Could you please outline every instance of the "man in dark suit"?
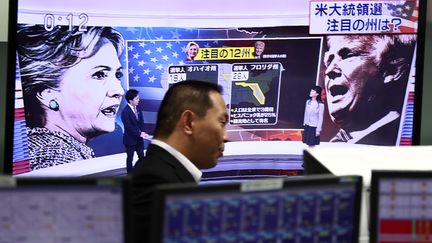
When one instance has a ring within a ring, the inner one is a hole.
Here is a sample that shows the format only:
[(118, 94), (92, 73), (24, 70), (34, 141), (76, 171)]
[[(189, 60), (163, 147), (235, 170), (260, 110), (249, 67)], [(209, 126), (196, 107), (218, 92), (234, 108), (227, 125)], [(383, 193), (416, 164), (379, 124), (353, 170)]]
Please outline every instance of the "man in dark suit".
[(149, 242), (149, 236), (151, 212), (152, 187), (156, 185), (174, 183), (198, 183), (202, 174), (201, 169), (207, 169), (215, 166), (218, 158), (223, 155), (224, 144), (228, 139), (226, 128), (228, 117), (224, 100), (221, 94), (222, 90), (219, 86), (211, 83), (198, 81), (185, 81), (174, 84), (170, 87), (161, 103), (158, 113), (157, 122), (153, 141), (148, 147), (145, 158), (138, 161), (133, 171), (134, 185), (134, 201), (136, 221), (137, 242)]
[(123, 144), (125, 145), (127, 154), (126, 165), (127, 173), (131, 173), (133, 166), (132, 164), (134, 152), (137, 152), (138, 158), (144, 158), (144, 144), (143, 140), (147, 135), (144, 131), (144, 122), (143, 118), (142, 113), (137, 111), (137, 107), (139, 103), (140, 99), (138, 90), (131, 89), (127, 91), (125, 96), (127, 103), (126, 107), (122, 110), (121, 119), (124, 125)]

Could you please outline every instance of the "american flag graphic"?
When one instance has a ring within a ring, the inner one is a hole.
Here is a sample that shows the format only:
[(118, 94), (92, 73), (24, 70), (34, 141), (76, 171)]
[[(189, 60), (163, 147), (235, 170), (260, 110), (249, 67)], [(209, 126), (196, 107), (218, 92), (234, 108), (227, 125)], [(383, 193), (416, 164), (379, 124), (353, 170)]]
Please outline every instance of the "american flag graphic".
[(234, 28), (210, 29), (184, 28), (176, 28), (162, 27), (158, 28), (144, 27), (115, 27), (123, 36), (126, 41), (126, 49), (123, 53), (121, 59), (125, 74), (126, 80), (126, 88), (129, 89), (133, 88), (139, 90), (141, 101), (138, 110), (143, 112), (145, 123), (145, 130), (148, 132), (153, 132), (156, 121), (157, 111), (164, 94), (168, 88), (168, 67), (173, 66), (209, 63), (206, 61), (186, 61), (186, 46), (191, 41), (196, 42), (201, 48), (220, 47), (224, 46), (224, 40), (235, 38), (252, 38), (258, 33), (254, 32), (242, 31)]
[[(161, 84), (167, 82), (167, 70), (169, 66), (178, 65), (185, 65), (186, 51), (186, 46), (191, 40), (177, 40), (152, 40), (151, 41), (141, 40), (136, 41), (134, 40), (127, 41), (127, 56), (128, 64), (127, 66), (129, 86), (136, 87), (153, 87), (160, 88), (165, 87)], [(194, 65), (200, 62), (194, 61)], [(209, 45), (211, 44), (207, 43), (205, 44)]]
[(129, 87), (143, 87), (164, 88), (166, 79), (167, 70), (169, 66), (178, 65), (199, 64), (208, 63), (205, 61), (196, 61), (190, 62), (186, 61), (186, 46), (191, 41), (195, 41), (201, 47), (207, 48), (224, 46), (223, 39), (238, 38), (252, 38), (257, 33), (252, 33), (235, 29), (203, 29), (181, 28), (140, 28), (122, 27), (116, 29), (120, 31), (126, 40), (126, 49), (123, 60), (123, 66), (127, 68), (127, 80)]
[(21, 76), (19, 71), (19, 67), (18, 56), (17, 56), (16, 60), (16, 64), (15, 97), (14, 122), (14, 129), (13, 152), (13, 168), (12, 175), (28, 172), (30, 171), (30, 156), (28, 146), (26, 128), (25, 114), (23, 96), (23, 91), (21, 81)]
[(386, 7), (383, 10), (383, 15), (387, 15), (392, 17), (392, 23), (397, 28), (393, 28), (393, 33), (417, 33), (418, 17), (418, 0), (412, 1), (402, 1), (398, 4), (394, 3), (385, 3)]

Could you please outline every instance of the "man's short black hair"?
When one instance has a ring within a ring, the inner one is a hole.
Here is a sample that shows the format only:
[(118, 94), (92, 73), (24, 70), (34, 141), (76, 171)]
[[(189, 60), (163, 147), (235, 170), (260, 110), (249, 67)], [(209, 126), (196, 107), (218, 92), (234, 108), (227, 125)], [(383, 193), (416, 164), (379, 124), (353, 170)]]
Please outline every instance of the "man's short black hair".
[(200, 117), (204, 117), (206, 114), (208, 109), (212, 108), (214, 104), (212, 102), (209, 95), (212, 92), (222, 93), (222, 87), (209, 82), (193, 80), (189, 80), (175, 83), (169, 88), (162, 101), (158, 112), (157, 121), (155, 132), (155, 137), (167, 138), (173, 131), (184, 110), (190, 110)]
[(134, 89), (131, 89), (127, 91), (125, 95), (125, 100), (126, 98), (127, 103), (130, 103), (128, 102), (134, 99), (134, 98), (138, 96), (139, 93), (140, 92)]

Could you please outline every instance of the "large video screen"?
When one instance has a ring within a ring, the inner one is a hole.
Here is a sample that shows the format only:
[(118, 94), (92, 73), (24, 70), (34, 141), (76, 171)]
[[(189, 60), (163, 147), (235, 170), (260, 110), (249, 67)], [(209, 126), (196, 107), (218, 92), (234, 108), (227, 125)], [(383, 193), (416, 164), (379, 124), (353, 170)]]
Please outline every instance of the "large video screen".
[[(16, 34), (15, 106), (13, 175), (116, 175), (125, 173), (126, 155), (123, 143), (123, 126), (119, 114), (126, 105), (124, 94), (129, 89), (138, 89), (141, 100), (137, 110), (143, 114), (146, 132), (152, 136), (159, 105), (170, 84), (189, 79), (218, 83), (224, 90), (224, 98), (229, 114), (228, 132), (230, 140), (217, 167), (205, 172), (203, 180), (295, 175), (302, 172), (302, 150), (307, 147), (302, 141), (305, 108), (312, 88), (317, 85), (323, 87), (322, 99), (325, 106), (319, 146), (395, 146), (413, 144), (415, 93), (416, 87), (421, 81), (416, 76), (416, 66), (423, 64), (416, 59), (417, 34), (357, 35), (310, 35), (308, 25), (292, 21), (288, 24), (278, 25), (271, 21), (254, 25), (230, 19), (216, 19), (207, 27), (192, 19), (172, 22), (162, 18), (138, 18), (132, 7), (117, 9), (106, 3), (101, 14), (94, 5), (85, 10), (79, 4), (44, 1), (38, 3), (22, 0), (18, 2)], [(145, 139), (145, 147), (152, 140)]]

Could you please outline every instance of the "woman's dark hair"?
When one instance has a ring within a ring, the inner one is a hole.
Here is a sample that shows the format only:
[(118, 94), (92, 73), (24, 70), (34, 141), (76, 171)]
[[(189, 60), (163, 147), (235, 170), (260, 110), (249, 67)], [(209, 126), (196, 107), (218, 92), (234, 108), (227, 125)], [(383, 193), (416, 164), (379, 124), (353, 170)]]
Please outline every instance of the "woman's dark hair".
[(102, 46), (111, 42), (117, 51), (119, 57), (124, 49), (124, 40), (120, 33), (110, 27), (88, 27), (86, 31), (80, 31), (77, 26), (70, 31), (68, 26), (64, 26), (48, 31), (42, 26), (37, 25), (33, 26), (22, 26), (18, 28), (17, 35), (18, 44), (17, 48), (25, 106), (27, 127), (43, 127), (46, 122), (46, 113), (41, 103), (37, 97), (41, 92), (47, 89), (59, 90), (61, 78), (66, 71), (77, 64), (82, 60), (94, 56)]
[(182, 114), (185, 110), (190, 110), (200, 117), (204, 117), (206, 114), (208, 109), (212, 108), (214, 105), (209, 96), (210, 92), (222, 93), (222, 87), (215, 84), (203, 81), (189, 80), (176, 83), (169, 88), (162, 101), (158, 112), (157, 121), (155, 132), (155, 137), (166, 138), (173, 132), (176, 125)]
[(322, 100), (321, 96), (322, 94), (322, 88), (319, 86), (315, 86), (311, 89), (313, 90), (318, 94), (317, 98), (316, 98), (319, 103), (323, 103)]

